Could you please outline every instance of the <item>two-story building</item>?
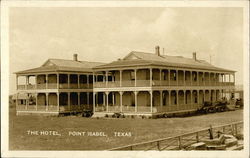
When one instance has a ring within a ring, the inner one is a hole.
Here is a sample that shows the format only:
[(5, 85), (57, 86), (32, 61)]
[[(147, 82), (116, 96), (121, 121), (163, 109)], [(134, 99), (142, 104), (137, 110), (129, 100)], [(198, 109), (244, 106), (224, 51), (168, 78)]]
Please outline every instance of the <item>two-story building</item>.
[[(17, 88), (16, 101), (17, 114), (34, 114), (34, 113), (55, 115), (80, 112), (87, 108), (93, 110), (95, 116), (100, 116), (111, 115), (117, 112), (121, 112), (127, 115), (137, 115), (152, 116), (167, 114), (196, 111), (198, 107), (206, 101), (210, 101), (214, 102), (224, 97), (226, 93), (230, 94), (234, 92), (235, 76), (235, 71), (225, 69), (216, 67), (203, 60), (198, 60), (195, 53), (193, 53), (193, 58), (187, 58), (180, 56), (170, 56), (160, 54), (160, 49), (158, 45), (153, 53), (138, 52), (134, 51), (130, 53), (124, 58), (107, 64), (95, 62), (78, 61), (75, 53), (73, 60), (49, 59), (41, 66), (37, 68), (21, 71), (16, 73), (16, 84)], [(18, 95), (27, 97), (25, 101), (18, 101)]]
[(225, 96), (225, 92), (233, 92), (235, 81), (235, 71), (225, 69), (216, 67), (203, 60), (198, 60), (195, 53), (193, 53), (193, 58), (185, 58), (181, 56), (173, 56), (161, 55), (159, 46), (156, 46), (155, 53), (135, 52), (135, 50), (122, 59), (106, 64), (97, 66), (93, 68), (95, 77), (94, 86), (94, 115), (97, 116), (111, 115), (116, 112), (121, 112), (127, 115), (146, 115), (151, 116), (174, 113), (181, 112), (189, 112), (196, 111), (199, 105), (200, 105), (205, 101), (210, 101), (214, 102)]
[(21, 102), (16, 101), (16, 105), (17, 114), (34, 114), (38, 113), (40, 114), (57, 115), (62, 114), (82, 111), (84, 109), (92, 109), (93, 105), (93, 73), (92, 68), (99, 65), (104, 63), (82, 61), (78, 61), (77, 54), (74, 53), (73, 60), (53, 59), (49, 59), (41, 66), (37, 68), (16, 72), (16, 79), (17, 93), (15, 96), (16, 100), (18, 100), (19, 100), (19, 96), (26, 96), (26, 100)]

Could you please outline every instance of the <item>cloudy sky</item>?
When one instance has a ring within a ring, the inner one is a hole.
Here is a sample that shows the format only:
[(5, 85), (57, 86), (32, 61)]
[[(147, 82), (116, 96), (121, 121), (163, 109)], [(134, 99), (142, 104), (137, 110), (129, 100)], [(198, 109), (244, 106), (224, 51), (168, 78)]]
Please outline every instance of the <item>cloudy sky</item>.
[(15, 77), (14, 72), (32, 68), (40, 66), (49, 58), (72, 59), (72, 54), (77, 53), (79, 60), (109, 62), (125, 56), (131, 51), (135, 50), (137, 51), (154, 52), (154, 47), (158, 45), (165, 50), (165, 55), (175, 55), (187, 57), (192, 57), (192, 52), (197, 52), (197, 58), (209, 61), (211, 56), (211, 62), (216, 66), (237, 71), (236, 76), (237, 84), (242, 84), (243, 80), (243, 19), (242, 8), (196, 8), (192, 7), (186, 8), (111, 8), (88, 8), (84, 7), (72, 8), (11, 8), (9, 16), (10, 48), (10, 93), (15, 93)]

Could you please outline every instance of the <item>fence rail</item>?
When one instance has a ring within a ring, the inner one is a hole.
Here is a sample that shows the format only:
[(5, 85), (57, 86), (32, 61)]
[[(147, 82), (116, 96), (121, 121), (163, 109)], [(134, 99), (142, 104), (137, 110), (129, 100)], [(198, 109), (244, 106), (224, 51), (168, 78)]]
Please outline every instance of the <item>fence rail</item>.
[[(205, 139), (209, 139), (209, 129), (211, 128), (207, 128), (201, 130), (184, 134), (172, 137), (165, 138), (141, 143), (138, 143), (130, 145), (119, 147), (110, 149), (108, 149), (112, 151), (127, 150), (160, 150), (158, 151), (167, 150), (180, 150), (184, 149), (190, 145), (194, 143), (200, 142)], [(216, 136), (217, 138), (216, 133), (222, 132), (228, 134), (236, 135), (240, 133), (243, 133), (243, 121), (239, 121), (241, 122), (237, 122), (229, 124), (218, 126), (213, 127), (213, 134), (215, 138)]]

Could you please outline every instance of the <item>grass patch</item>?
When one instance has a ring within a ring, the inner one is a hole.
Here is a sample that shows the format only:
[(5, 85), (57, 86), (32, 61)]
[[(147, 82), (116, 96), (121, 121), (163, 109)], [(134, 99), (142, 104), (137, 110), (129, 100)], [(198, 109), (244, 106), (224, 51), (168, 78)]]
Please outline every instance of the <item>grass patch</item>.
[[(85, 118), (78, 116), (52, 117), (46, 116), (16, 116), (14, 108), (10, 108), (9, 133), (9, 144), (10, 150), (103, 150), (125, 145), (162, 138), (173, 136), (206, 128), (210, 125), (215, 126), (243, 120), (243, 110), (239, 110), (219, 113), (180, 118), (143, 119), (119, 118)], [(104, 132), (108, 137), (80, 136), (69, 136), (69, 131), (88, 132)], [(62, 135), (60, 136), (28, 135), (27, 130), (38, 131), (56, 131)], [(114, 135), (114, 132), (131, 132), (132, 136), (130, 137), (118, 137)]]

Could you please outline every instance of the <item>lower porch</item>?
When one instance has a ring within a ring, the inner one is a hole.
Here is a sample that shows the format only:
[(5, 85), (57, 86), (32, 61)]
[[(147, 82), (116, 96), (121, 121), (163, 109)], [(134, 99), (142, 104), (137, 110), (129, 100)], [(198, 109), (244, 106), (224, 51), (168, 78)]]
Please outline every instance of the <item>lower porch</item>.
[(16, 110), (18, 115), (21, 114), (39, 114), (52, 115), (56, 115), (68, 113), (73, 113), (82, 112), (85, 110), (92, 110), (93, 106), (93, 99), (89, 99), (93, 97), (93, 93), (89, 92), (61, 92), (59, 93), (26, 93), (25, 95), (27, 96), (25, 100), (19, 101), (17, 93)]

